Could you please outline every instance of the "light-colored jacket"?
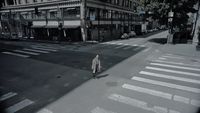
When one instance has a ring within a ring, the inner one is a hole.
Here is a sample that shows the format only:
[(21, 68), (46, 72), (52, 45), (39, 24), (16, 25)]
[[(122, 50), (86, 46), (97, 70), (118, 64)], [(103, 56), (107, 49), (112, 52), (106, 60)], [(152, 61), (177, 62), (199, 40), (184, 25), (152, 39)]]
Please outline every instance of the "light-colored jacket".
[(95, 57), (92, 61), (92, 67), (91, 67), (93, 71), (93, 73), (99, 72), (101, 69), (101, 65), (100, 61), (98, 57)]

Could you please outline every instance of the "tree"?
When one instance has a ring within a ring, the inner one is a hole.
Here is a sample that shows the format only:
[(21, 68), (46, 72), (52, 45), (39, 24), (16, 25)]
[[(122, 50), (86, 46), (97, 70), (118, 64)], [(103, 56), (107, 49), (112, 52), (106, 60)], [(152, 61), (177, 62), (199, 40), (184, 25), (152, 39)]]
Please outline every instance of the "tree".
[(187, 14), (191, 12), (191, 13), (195, 13), (196, 11), (193, 7), (197, 2), (199, 0), (148, 0), (148, 4), (146, 6), (146, 11), (150, 11), (153, 13), (148, 15), (148, 16), (153, 18), (154, 19), (158, 19), (160, 24), (166, 24), (167, 26), (168, 20), (168, 13), (171, 9), (174, 12), (173, 25), (179, 28), (185, 28), (185, 27), (187, 24), (189, 16)]

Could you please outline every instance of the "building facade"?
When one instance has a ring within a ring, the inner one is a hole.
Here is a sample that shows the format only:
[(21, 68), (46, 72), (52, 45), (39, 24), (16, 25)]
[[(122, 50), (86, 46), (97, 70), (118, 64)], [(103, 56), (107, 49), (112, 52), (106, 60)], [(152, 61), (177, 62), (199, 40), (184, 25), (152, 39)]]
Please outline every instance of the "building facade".
[(139, 25), (142, 24), (142, 16), (138, 13), (137, 8), (140, 4), (140, 0), (4, 0), (2, 7), (0, 11), (1, 15), (1, 20), (2, 32), (9, 33), (17, 33), (19, 37), (35, 38), (33, 39), (46, 40), (80, 41), (95, 40), (100, 41), (104, 40), (117, 39), (122, 33), (131, 31), (135, 29), (135, 25)]

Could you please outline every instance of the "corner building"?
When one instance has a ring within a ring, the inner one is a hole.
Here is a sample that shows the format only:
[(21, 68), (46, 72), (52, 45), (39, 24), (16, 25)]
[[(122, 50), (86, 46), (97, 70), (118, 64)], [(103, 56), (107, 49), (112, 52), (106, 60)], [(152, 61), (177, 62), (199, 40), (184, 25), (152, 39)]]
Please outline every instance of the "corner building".
[(142, 15), (139, 14), (137, 8), (141, 5), (139, 0), (4, 0), (3, 6), (0, 10), (1, 16), (1, 20), (2, 32), (11, 34), (16, 32), (19, 37), (23, 37), (32, 38), (36, 40), (47, 40), (70, 41), (86, 41), (91, 40), (104, 41), (119, 38), (122, 33), (127, 32), (134, 30), (136, 25), (142, 25)]

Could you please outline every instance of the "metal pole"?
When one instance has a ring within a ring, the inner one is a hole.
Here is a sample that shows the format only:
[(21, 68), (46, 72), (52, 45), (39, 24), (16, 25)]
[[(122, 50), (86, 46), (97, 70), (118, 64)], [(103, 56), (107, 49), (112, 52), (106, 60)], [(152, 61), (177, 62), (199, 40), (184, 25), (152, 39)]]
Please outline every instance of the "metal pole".
[[(197, 23), (199, 16), (200, 4), (200, 0), (198, 0), (198, 9), (196, 17), (194, 29), (192, 33), (193, 40), (194, 40), (194, 36), (196, 29)], [(200, 44), (199, 40), (198, 41)]]
[(82, 0), (81, 11), (81, 26), (82, 40), (85, 41), (86, 41), (87, 37), (86, 28), (86, 10), (87, 12), (86, 7), (86, 3), (87, 1), (86, 0)]

